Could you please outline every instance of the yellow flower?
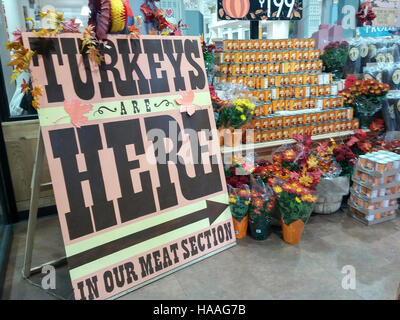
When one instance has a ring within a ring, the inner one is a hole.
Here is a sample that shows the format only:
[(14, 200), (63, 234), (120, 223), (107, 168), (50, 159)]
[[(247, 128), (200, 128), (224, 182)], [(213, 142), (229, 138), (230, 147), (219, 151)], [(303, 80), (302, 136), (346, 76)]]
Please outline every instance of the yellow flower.
[(246, 116), (245, 115), (241, 115), (240, 118), (241, 120), (245, 121), (246, 120)]
[(250, 201), (245, 201), (245, 203), (244, 201), (245, 205), (249, 205)]
[(314, 156), (310, 156), (308, 160), (307, 161), (308, 167), (311, 168), (316, 167), (318, 165), (318, 161), (317, 160)]
[(242, 113), (243, 112), (243, 108), (238, 106), (237, 105), (236, 110)]
[(300, 203), (301, 202), (300, 198), (297, 197), (295, 198), (296, 202)]
[(282, 188), (279, 186), (278, 186), (274, 187), (274, 189), (275, 193), (279, 193), (278, 194), (282, 192)]
[(299, 182), (303, 185), (307, 187), (308, 187), (312, 184), (313, 180), (312, 177), (304, 175), (300, 177)]

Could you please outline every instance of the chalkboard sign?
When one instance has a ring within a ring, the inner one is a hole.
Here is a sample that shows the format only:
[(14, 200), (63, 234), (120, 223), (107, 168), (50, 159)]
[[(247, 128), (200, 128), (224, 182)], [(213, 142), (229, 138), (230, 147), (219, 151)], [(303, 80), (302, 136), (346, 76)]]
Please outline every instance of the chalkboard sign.
[(265, 20), (299, 20), (302, 18), (303, 4), (303, 0), (218, 0), (218, 18), (222, 20), (248, 20), (252, 21)]

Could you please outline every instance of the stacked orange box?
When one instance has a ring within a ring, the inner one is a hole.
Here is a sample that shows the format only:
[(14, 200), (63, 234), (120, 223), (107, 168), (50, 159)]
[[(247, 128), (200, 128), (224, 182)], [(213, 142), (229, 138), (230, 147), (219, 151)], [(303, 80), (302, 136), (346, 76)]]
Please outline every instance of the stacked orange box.
[(397, 199), (400, 198), (400, 155), (383, 150), (360, 156), (352, 178), (353, 184), (349, 201), (350, 210), (349, 214), (357, 220), (369, 225), (375, 224), (394, 219), (398, 208), (398, 204)]
[(353, 119), (353, 109), (344, 108), (344, 98), (338, 95), (338, 84), (333, 82), (332, 74), (322, 72), (322, 62), (320, 58), (320, 51), (315, 48), (315, 41), (311, 39), (284, 39), (282, 40), (224, 40), (224, 52), (220, 53), (219, 72), (217, 78), (219, 82), (235, 83), (245, 86), (248, 93), (257, 99), (254, 118), (250, 127), (255, 130), (254, 141), (259, 142), (271, 141), (291, 138), (296, 134), (303, 134), (310, 131), (313, 135), (327, 134), (359, 128), (359, 119)]

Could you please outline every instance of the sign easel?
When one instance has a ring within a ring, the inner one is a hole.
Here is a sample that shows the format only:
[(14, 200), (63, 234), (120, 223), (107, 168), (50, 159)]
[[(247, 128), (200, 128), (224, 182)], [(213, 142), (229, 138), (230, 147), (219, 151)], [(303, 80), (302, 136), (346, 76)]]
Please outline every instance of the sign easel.
[(52, 184), (51, 182), (42, 184), (40, 182), (43, 166), (43, 162), (45, 157), (45, 153), (43, 139), (40, 128), (39, 129), (35, 160), (31, 182), (31, 193), (30, 202), (28, 223), (25, 248), (24, 259), (22, 274), (24, 278), (29, 278), (33, 274), (40, 273), (44, 265), (52, 265), (55, 267), (65, 265), (67, 261), (65, 256), (56, 260), (50, 261), (32, 268), (32, 259), (34, 242), (37, 220), (39, 197), (41, 188)]

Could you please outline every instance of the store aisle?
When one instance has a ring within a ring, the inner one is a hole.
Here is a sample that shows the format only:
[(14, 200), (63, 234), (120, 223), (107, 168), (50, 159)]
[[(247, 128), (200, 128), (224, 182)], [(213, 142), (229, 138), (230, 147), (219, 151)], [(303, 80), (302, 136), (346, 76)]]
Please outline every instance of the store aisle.
[[(301, 243), (295, 246), (287, 245), (281, 238), (280, 227), (275, 228), (274, 232), (266, 241), (256, 242), (249, 237), (238, 241), (237, 246), (186, 268), (124, 296), (119, 299), (395, 299), (400, 280), (400, 218), (370, 227), (362, 225), (341, 212), (327, 216), (312, 216), (305, 229)], [(2, 299), (56, 299), (21, 278), (25, 240), (26, 221), (15, 225), (15, 234)], [(63, 246), (57, 216), (39, 219), (33, 264), (38, 264), (55, 259), (63, 255)], [(55, 293), (71, 298), (71, 287), (66, 267), (57, 269)], [(346, 290), (342, 288), (342, 280), (347, 275), (341, 272), (343, 267), (348, 265), (354, 266), (356, 271), (356, 290)], [(40, 284), (42, 275), (40, 274), (31, 279)]]

